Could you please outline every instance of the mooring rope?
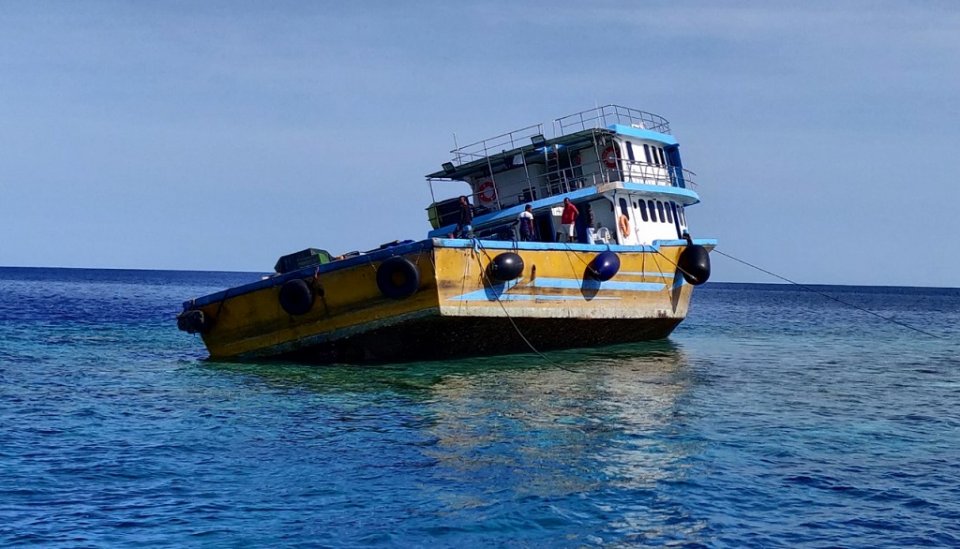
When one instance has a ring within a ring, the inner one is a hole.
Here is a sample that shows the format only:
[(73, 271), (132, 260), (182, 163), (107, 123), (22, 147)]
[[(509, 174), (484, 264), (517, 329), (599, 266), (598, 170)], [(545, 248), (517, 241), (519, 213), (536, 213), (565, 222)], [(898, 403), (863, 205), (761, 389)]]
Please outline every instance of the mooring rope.
[(941, 339), (942, 337), (903, 322), (885, 316), (865, 308), (830, 295), (808, 286), (767, 270), (714, 248), (713, 251), (723, 256), (764, 273), (784, 281), (802, 288), (807, 291), (814, 293), (834, 301), (869, 314), (881, 319), (900, 326), (934, 338)]
[[(522, 332), (510, 314), (500, 298), (500, 294), (494, 291), (495, 298), (505, 315), (517, 334), (528, 347), (531, 351), (553, 366), (573, 373), (580, 373), (567, 368), (555, 362), (537, 349)], [(476, 257), (483, 278), (489, 286), (493, 286), (480, 259), (479, 253)], [(482, 244), (479, 239), (474, 238), (474, 247), (482, 251), (488, 260), (492, 261), (491, 257)]]

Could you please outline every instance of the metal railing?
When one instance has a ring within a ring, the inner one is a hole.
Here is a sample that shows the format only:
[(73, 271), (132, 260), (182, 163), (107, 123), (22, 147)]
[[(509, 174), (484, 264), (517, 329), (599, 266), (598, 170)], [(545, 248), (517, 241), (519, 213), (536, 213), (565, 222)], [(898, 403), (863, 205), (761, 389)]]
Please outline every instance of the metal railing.
[[(670, 134), (669, 122), (661, 116), (644, 111), (616, 105), (605, 105), (569, 115), (554, 120), (553, 125), (554, 138), (589, 129), (604, 128), (616, 124)], [(543, 136), (543, 124), (535, 124), (450, 150), (455, 165), (460, 165), (532, 144), (532, 137)]]
[(656, 185), (689, 188), (697, 189), (696, 176), (694, 172), (674, 166), (665, 166), (636, 161), (621, 160), (623, 180)]
[[(674, 166), (666, 166), (618, 158), (618, 166), (611, 168), (599, 161), (581, 165), (565, 167), (525, 179), (519, 192), (506, 195), (494, 185), (494, 193), (491, 200), (484, 202), (481, 198), (481, 193), (466, 194), (472, 198), (473, 204), (480, 207), (478, 214), (499, 210), (540, 199), (546, 198), (589, 187), (617, 181), (633, 182), (642, 184), (683, 188), (697, 188), (696, 173)], [(445, 180), (447, 179), (428, 179), (432, 186), (433, 181)]]
[(615, 105), (606, 105), (556, 119), (553, 124), (555, 137), (559, 137), (579, 131), (601, 127), (608, 127), (614, 124), (626, 125), (642, 129), (650, 130), (665, 134), (670, 134), (669, 122), (661, 116), (648, 112)]
[(543, 135), (543, 124), (538, 124), (522, 128), (460, 147), (450, 151), (456, 164), (458, 165), (485, 158), (491, 155), (511, 150), (531, 144), (531, 138), (538, 135)]

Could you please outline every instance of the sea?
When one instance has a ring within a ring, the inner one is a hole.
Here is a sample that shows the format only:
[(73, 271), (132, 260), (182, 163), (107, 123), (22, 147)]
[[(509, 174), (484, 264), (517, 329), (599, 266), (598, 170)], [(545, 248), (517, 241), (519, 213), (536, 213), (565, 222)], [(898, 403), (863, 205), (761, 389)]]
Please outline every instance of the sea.
[(667, 340), (604, 348), (375, 366), (210, 362), (199, 338), (177, 331), (175, 317), (184, 300), (260, 278), (256, 273), (0, 268), (0, 546), (93, 547), (960, 547), (960, 289), (708, 283), (695, 291), (689, 316)]

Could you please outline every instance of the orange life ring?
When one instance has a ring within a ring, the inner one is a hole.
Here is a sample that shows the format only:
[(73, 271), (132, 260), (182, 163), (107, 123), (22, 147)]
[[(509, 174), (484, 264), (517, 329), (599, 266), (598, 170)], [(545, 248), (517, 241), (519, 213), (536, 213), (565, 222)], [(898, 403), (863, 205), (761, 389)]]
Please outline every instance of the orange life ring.
[(601, 159), (606, 167), (612, 169), (617, 167), (618, 163), (618, 158), (615, 147), (611, 145), (604, 149), (601, 155)]
[(494, 201), (496, 197), (496, 190), (492, 181), (490, 180), (482, 181), (477, 188), (477, 195), (479, 200), (484, 203), (489, 203)]
[(622, 214), (619, 216), (618, 225), (621, 233), (626, 237), (630, 235), (630, 227), (629, 220), (626, 215)]

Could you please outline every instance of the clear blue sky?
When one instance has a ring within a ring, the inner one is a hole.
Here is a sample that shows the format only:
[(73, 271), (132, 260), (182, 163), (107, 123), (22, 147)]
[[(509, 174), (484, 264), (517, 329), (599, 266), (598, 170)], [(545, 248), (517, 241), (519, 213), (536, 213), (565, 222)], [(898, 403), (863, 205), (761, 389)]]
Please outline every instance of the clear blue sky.
[[(698, 173), (702, 202), (687, 213), (694, 236), (719, 238), (721, 250), (806, 283), (960, 286), (960, 2), (594, 2), (88, 2), (4, 1), (0, 19), (0, 265), (270, 271), (277, 256), (313, 245), (337, 252), (370, 248), (394, 239), (422, 238), (429, 227), (424, 210), (431, 199), (423, 177), (447, 160), (454, 132), (462, 144), (602, 104), (615, 103), (658, 113), (670, 120), (687, 167)], [(720, 257), (714, 257), (715, 281), (773, 281)]]

